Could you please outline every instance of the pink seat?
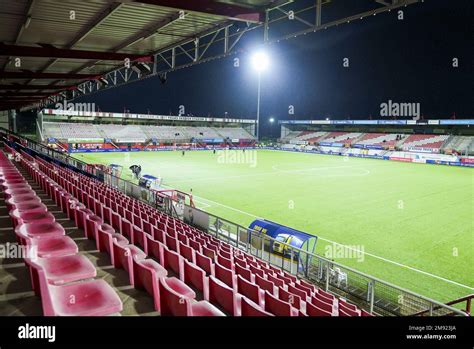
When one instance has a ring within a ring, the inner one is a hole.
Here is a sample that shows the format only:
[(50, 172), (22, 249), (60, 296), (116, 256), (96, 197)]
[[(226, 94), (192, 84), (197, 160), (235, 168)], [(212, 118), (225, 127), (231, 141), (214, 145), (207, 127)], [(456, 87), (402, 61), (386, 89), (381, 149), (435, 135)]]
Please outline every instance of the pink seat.
[(195, 261), (195, 253), (193, 249), (189, 246), (185, 244), (180, 241), (179, 244), (179, 252), (182, 257), (192, 263), (196, 262)]
[(306, 291), (300, 289), (295, 287), (291, 284), (287, 284), (287, 291), (298, 296), (304, 301), (306, 302), (309, 296)]
[(137, 288), (142, 288), (146, 290), (149, 294), (153, 296), (155, 309), (156, 311), (160, 311), (160, 305), (159, 286), (158, 282), (159, 278), (166, 277), (168, 273), (160, 264), (153, 260), (149, 259), (143, 259), (141, 260), (133, 259), (133, 267), (135, 286)]
[(183, 280), (183, 272), (184, 266), (183, 264), (184, 258), (180, 256), (177, 252), (168, 249), (168, 248), (164, 247), (162, 250), (163, 252), (161, 260), (161, 264), (167, 269), (171, 270), (178, 275), (179, 279)]
[(259, 288), (259, 286), (252, 283), (243, 278), (242, 276), (238, 275), (237, 278), (237, 291), (241, 294), (248, 298), (263, 308), (265, 301), (265, 295), (264, 291)]
[(333, 305), (328, 303), (314, 296), (312, 297), (311, 298), (311, 304), (321, 309), (331, 313), (333, 312)]
[(45, 258), (65, 256), (78, 253), (78, 247), (74, 241), (68, 236), (62, 236), (60, 235), (47, 238), (37, 239), (39, 238), (32, 238), (24, 237), (26, 245), (30, 248), (35, 248), (37, 256), (41, 258)]
[(306, 304), (301, 299), (301, 297), (290, 292), (289, 292), (283, 288), (280, 287), (278, 290), (279, 296), (278, 294), (278, 298), (284, 301), (289, 303), (294, 307), (298, 309), (305, 310)]
[(250, 269), (248, 269), (239, 265), (240, 264), (235, 264), (235, 273), (241, 276), (245, 279), (250, 282), (255, 282), (254, 277)]
[(274, 283), (266, 279), (265, 279), (259, 275), (256, 275), (255, 278), (255, 282), (261, 289), (269, 292), (273, 295), (278, 295), (278, 289), (274, 284)]
[(225, 314), (218, 309), (213, 305), (210, 303), (206, 301), (201, 301), (197, 302), (191, 302), (191, 309), (187, 311), (187, 316), (200, 316), (204, 317), (215, 316), (225, 316)]
[(51, 223), (55, 222), (55, 218), (50, 212), (26, 211), (21, 212), (16, 209), (8, 213), (12, 219), (14, 228), (16, 228), (19, 224), (24, 223), (28, 224), (33, 222), (38, 223)]
[(85, 230), (86, 222), (86, 217), (89, 215), (93, 215), (93, 212), (90, 210), (84, 207), (78, 206), (76, 210), (75, 211), (75, 220), (76, 226), (80, 229), (81, 229)]
[(22, 187), (18, 188), (8, 189), (4, 191), (5, 198), (8, 199), (17, 195), (30, 194), (37, 194), (32, 189), (25, 187)]
[(241, 302), (242, 296), (216, 278), (210, 275), (209, 280), (209, 284), (208, 299), (211, 303), (219, 305), (223, 309), (229, 314), (233, 316), (241, 316)]
[(265, 296), (264, 307), (265, 311), (267, 311), (277, 316), (299, 316), (299, 312), (297, 308), (292, 307), (290, 303), (281, 300), (268, 292), (265, 292)]
[(149, 256), (155, 258), (156, 260), (161, 262), (162, 250), (164, 246), (163, 244), (158, 241), (153, 239), (151, 236), (147, 235), (145, 236), (146, 240), (146, 248), (145, 253)]
[(85, 233), (85, 237), (91, 240), (96, 240), (97, 238), (98, 228), (102, 223), (103, 225), (103, 220), (99, 216), (93, 215), (88, 215), (86, 216)]
[(320, 308), (308, 302), (306, 305), (306, 314), (309, 316), (323, 316), (328, 317), (332, 316), (332, 311), (328, 311)]
[(15, 207), (18, 211), (22, 212), (26, 211), (35, 212), (48, 212), (47, 208), (43, 203), (39, 202), (30, 202), (26, 203), (20, 203), (15, 205)]
[(200, 252), (196, 251), (195, 252), (195, 264), (205, 271), (207, 276), (211, 275), (215, 275), (215, 266), (210, 258), (201, 254)]
[(103, 280), (86, 281), (67, 285), (59, 286), (48, 285), (43, 269), (38, 266), (38, 278), (41, 291), (41, 297), (43, 308), (43, 312), (45, 316), (104, 316), (121, 312), (123, 307), (121, 300), (112, 287)]
[(246, 297), (242, 297), (241, 304), (241, 316), (274, 316), (274, 315), (268, 312), (267, 312), (259, 306), (247, 298)]
[[(113, 227), (107, 224), (102, 224), (97, 227), (96, 248), (101, 252), (106, 252), (110, 254), (110, 252), (112, 249), (112, 236), (115, 235), (115, 231)], [(118, 234), (116, 234), (120, 236), (122, 235)]]
[(48, 238), (54, 236), (58, 236), (65, 235), (65, 231), (63, 227), (59, 223), (55, 222), (37, 222), (33, 221), (29, 223), (25, 223), (18, 225), (15, 229), (15, 233), (32, 238), (34, 237), (39, 239)]
[(130, 284), (134, 285), (133, 260), (133, 258), (140, 260), (146, 258), (146, 254), (141, 250), (137, 247), (133, 245), (123, 245), (119, 244), (115, 238), (113, 241), (113, 260), (115, 268), (121, 268), (128, 272), (129, 276)]
[(216, 262), (214, 265), (215, 269), (214, 276), (218, 279), (223, 282), (228, 286), (233, 289), (235, 285), (236, 281), (236, 277), (233, 271), (227, 268), (223, 267), (223, 266)]
[(146, 235), (148, 235), (145, 231), (136, 226), (133, 226), (132, 231), (132, 243), (137, 246), (143, 248), (144, 252), (145, 251), (147, 250), (146, 245)]
[(204, 298), (207, 298), (208, 288), (208, 279), (204, 270), (203, 270), (193, 263), (189, 262), (188, 260), (184, 259), (184, 267), (183, 274), (184, 276), (183, 281), (188, 285), (190, 285), (199, 291), (203, 293)]
[(33, 290), (40, 296), (40, 290), (38, 278), (38, 268), (42, 268), (49, 284), (55, 285), (59, 285), (85, 279), (94, 278), (96, 275), (96, 269), (90, 260), (85, 256), (76, 254), (67, 256), (44, 258), (36, 258), (32, 264), (29, 258), (24, 259), (26, 263), (30, 268), (30, 273)]
[[(166, 316), (188, 316), (189, 312), (189, 301), (195, 299), (195, 293), (187, 286), (182, 282), (176, 278), (159, 278), (160, 307), (161, 315)], [(173, 287), (169, 284), (174, 284), (174, 287)], [(186, 292), (182, 292), (188, 289), (190, 289)]]
[(341, 316), (361, 316), (360, 312), (356, 306), (352, 304), (339, 300), (339, 305), (338, 309), (340, 317)]
[(217, 254), (217, 256), (216, 261), (222, 266), (228, 269), (234, 270), (234, 264), (231, 259), (228, 259), (224, 257), (219, 254)]
[(165, 239), (165, 243), (168, 248), (169, 249), (173, 251), (178, 251), (178, 241), (177, 239), (166, 234)]

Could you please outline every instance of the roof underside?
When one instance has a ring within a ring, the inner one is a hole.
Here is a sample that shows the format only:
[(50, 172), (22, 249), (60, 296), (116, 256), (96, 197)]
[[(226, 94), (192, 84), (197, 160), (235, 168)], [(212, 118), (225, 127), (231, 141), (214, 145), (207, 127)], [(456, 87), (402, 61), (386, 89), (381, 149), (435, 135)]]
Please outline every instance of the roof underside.
[[(124, 55), (130, 55), (130, 61), (149, 61), (154, 53), (186, 39), (192, 39), (199, 34), (235, 21), (240, 21), (257, 23), (264, 19), (265, 9), (283, 2), (278, 0), (203, 0), (199, 1), (177, 0), (103, 1), (85, 2), (77, 0), (69, 2), (40, 0), (0, 0), (0, 90), (5, 91), (0, 94), (0, 109), (7, 109), (40, 99), (55, 92), (62, 86), (71, 86), (95, 76), (100, 76), (124, 64)], [(42, 87), (49, 84), (48, 89)]]

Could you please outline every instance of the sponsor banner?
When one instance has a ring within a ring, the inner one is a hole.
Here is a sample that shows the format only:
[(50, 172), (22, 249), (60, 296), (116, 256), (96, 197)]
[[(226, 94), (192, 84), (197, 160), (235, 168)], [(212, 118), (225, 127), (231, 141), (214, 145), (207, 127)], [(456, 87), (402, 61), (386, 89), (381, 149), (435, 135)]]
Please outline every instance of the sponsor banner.
[(145, 139), (133, 138), (117, 138), (116, 141), (118, 143), (144, 143), (146, 141)]
[(57, 139), (55, 138), (50, 137), (49, 139), (48, 137), (48, 143), (56, 143), (57, 141)]
[(355, 122), (352, 120), (332, 120), (331, 123), (334, 124), (352, 124)]
[(417, 123), (417, 121), (415, 120), (407, 120), (406, 124), (409, 125), (416, 125)]
[(474, 119), (468, 119), (464, 120), (439, 120), (439, 124), (442, 125), (474, 125)]
[(409, 147), (404, 149), (415, 152), (430, 153), (439, 153), (439, 148), (432, 148), (414, 147)]
[(398, 157), (394, 157), (390, 156), (389, 159), (390, 160), (398, 161), (407, 162), (412, 162), (412, 159), (410, 158)]
[(371, 125), (378, 124), (378, 120), (355, 120), (354, 119), (353, 124), (360, 125)]
[(222, 138), (203, 138), (205, 139), (201, 139), (199, 140), (205, 143), (221, 143), (225, 140)]
[(366, 148), (369, 149), (381, 150), (386, 149), (382, 146), (378, 145), (367, 145)]
[(105, 138), (104, 141), (104, 143), (111, 143), (112, 141), (113, 140), (109, 138)]
[(321, 146), (338, 147), (344, 147), (344, 144), (342, 143), (338, 143), (324, 142), (320, 142), (319, 145)]
[(405, 125), (407, 123), (406, 120), (378, 120), (378, 124), (389, 125)]
[(365, 148), (366, 146), (362, 144), (353, 144), (352, 147), (355, 148)]
[(426, 160), (424, 159), (420, 159), (414, 158), (416, 159), (412, 159), (412, 162), (417, 163), (426, 163)]
[(103, 143), (104, 138), (68, 138), (68, 142), (71, 143)]
[(233, 143), (237, 143), (241, 140), (237, 139), (231, 139), (231, 142)]
[(291, 140), (290, 143), (291, 144), (303, 145), (307, 145), (309, 143), (306, 141), (297, 140), (295, 141), (296, 140)]
[(474, 158), (461, 158), (461, 162), (463, 163), (474, 164)]
[(439, 120), (428, 120), (428, 124), (431, 125), (439, 125)]

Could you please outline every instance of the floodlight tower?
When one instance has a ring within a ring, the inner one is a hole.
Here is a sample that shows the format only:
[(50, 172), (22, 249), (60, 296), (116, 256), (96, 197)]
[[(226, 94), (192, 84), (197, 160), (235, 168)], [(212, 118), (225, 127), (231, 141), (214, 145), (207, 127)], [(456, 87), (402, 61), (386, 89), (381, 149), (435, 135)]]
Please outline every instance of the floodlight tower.
[(264, 71), (268, 69), (269, 63), (269, 59), (265, 52), (259, 51), (253, 55), (252, 59), (252, 63), (253, 67), (256, 71), (258, 76), (258, 81), (257, 104), (257, 113), (256, 136), (258, 142), (259, 140), (259, 130), (260, 110), (261, 88), (261, 76)]

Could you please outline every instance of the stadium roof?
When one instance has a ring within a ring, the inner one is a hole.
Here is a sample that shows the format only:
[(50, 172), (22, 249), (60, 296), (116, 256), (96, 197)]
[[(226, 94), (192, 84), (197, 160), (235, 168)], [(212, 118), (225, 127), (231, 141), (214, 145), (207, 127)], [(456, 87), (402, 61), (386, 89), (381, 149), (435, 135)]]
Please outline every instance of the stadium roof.
[[(108, 87), (126, 83), (165, 71), (170, 71), (204, 61), (211, 45), (218, 41), (224, 49), (220, 55), (208, 59), (218, 58), (230, 54), (243, 34), (255, 28), (264, 26), (266, 42), (270, 23), (288, 20), (289, 6), (298, 4), (292, 0), (170, 0), (104, 1), (86, 2), (78, 0), (67, 1), (27, 0), (2, 0), (0, 14), (0, 110), (15, 109), (31, 105), (42, 107), (65, 99), (69, 100)], [(321, 7), (331, 0), (315, 0), (314, 5), (294, 12), (297, 24), (307, 27), (291, 32), (291, 37), (350, 21), (352, 17), (357, 18), (416, 3), (420, 0), (409, 0), (373, 1), (373, 5), (367, 12), (321, 24)], [(305, 10), (316, 15), (314, 23), (300, 17)], [(273, 10), (280, 18), (272, 19), (268, 14)], [(184, 58), (189, 61), (181, 65)]]
[(21, 1), (2, 1), (0, 39), (0, 73), (2, 97), (9, 100), (0, 102), (1, 105), (19, 105), (39, 99), (62, 89), (69, 88), (85, 80), (94, 80), (111, 70), (123, 64), (128, 57), (132, 63), (137, 62), (149, 63), (153, 61), (153, 54), (185, 40), (193, 39), (208, 31), (225, 26), (234, 21), (259, 22), (264, 21), (266, 8), (283, 2), (279, 0), (211, 0), (197, 1), (175, 0), (103, 1), (98, 2), (27, 0)]

